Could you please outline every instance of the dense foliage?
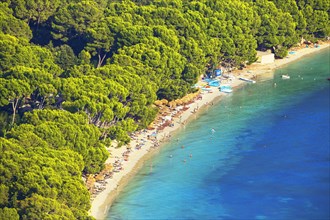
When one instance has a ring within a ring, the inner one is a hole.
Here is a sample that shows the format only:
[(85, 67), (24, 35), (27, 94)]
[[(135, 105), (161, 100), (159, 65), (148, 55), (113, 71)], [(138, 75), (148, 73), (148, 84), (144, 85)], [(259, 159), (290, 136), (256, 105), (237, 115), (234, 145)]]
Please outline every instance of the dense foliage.
[(152, 105), (155, 100), (164, 98), (170, 100), (179, 98), (192, 91), (191, 87), (201, 74), (222, 64), (239, 67), (256, 61), (256, 49), (272, 49), (279, 58), (285, 56), (287, 49), (299, 42), (302, 37), (312, 41), (330, 34), (329, 20), (330, 2), (326, 0), (181, 0), (82, 0), (63, 1), (57, 0), (1, 0), (0, 5), (0, 211), (0, 219), (88, 219), (89, 196), (81, 175), (100, 172), (108, 155), (105, 146), (113, 139), (119, 140), (120, 145), (129, 142), (129, 133), (148, 126), (158, 112)]

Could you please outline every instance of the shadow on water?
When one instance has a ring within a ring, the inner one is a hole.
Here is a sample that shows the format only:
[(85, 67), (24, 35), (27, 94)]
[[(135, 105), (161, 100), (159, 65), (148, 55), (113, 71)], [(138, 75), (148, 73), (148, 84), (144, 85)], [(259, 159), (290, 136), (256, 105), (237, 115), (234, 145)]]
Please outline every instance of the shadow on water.
[(235, 137), (237, 141), (242, 141), (249, 137), (254, 135), (254, 132), (250, 129), (247, 129), (243, 130), (239, 133), (241, 134)]

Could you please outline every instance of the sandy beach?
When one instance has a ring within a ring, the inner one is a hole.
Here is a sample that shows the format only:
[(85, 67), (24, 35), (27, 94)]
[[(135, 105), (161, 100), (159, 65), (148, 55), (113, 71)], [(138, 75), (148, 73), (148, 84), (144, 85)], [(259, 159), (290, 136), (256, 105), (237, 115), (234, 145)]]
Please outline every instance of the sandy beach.
[[(110, 157), (107, 159), (106, 164), (112, 164), (115, 170), (111, 178), (108, 178), (100, 182), (95, 183), (96, 187), (103, 188), (99, 192), (92, 197), (90, 215), (100, 220), (105, 218), (110, 207), (116, 197), (140, 168), (141, 168), (144, 162), (155, 155), (166, 141), (170, 139), (173, 133), (185, 128), (190, 120), (197, 118), (197, 114), (210, 107), (215, 103), (228, 94), (219, 91), (218, 87), (211, 87), (209, 91), (203, 91), (198, 99), (185, 107), (187, 108), (177, 107), (176, 111), (180, 111), (179, 117), (173, 117), (177, 112), (169, 112), (169, 116), (163, 116), (171, 118), (171, 126), (166, 126), (162, 131), (150, 130), (146, 130), (138, 132), (133, 136), (130, 145), (119, 148), (109, 147)], [(322, 43), (319, 48), (310, 47), (296, 48), (294, 54), (289, 54), (286, 58), (278, 60), (270, 64), (262, 64), (256, 63), (249, 66), (243, 70), (234, 71), (230, 73), (234, 78), (225, 83), (231, 85), (234, 90), (249, 83), (238, 79), (241, 77), (252, 79), (258, 81), (263, 75), (274, 72), (275, 69), (297, 60), (309, 54), (315, 53), (324, 49), (329, 49), (330, 42)]]

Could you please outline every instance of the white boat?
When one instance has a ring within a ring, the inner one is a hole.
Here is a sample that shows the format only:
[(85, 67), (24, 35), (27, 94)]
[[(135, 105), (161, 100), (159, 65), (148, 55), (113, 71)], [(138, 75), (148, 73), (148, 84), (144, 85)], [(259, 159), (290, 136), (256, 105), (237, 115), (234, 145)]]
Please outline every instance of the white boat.
[(239, 78), (239, 79), (244, 81), (252, 83), (256, 83), (256, 81), (246, 78), (242, 77)]
[(282, 79), (290, 79), (290, 76), (288, 75), (282, 75), (282, 77), (281, 75)]
[(203, 88), (200, 88), (204, 91), (212, 91), (212, 88), (201, 87)]
[(231, 93), (233, 90), (231, 86), (229, 85), (221, 85), (219, 88), (221, 92), (227, 93)]

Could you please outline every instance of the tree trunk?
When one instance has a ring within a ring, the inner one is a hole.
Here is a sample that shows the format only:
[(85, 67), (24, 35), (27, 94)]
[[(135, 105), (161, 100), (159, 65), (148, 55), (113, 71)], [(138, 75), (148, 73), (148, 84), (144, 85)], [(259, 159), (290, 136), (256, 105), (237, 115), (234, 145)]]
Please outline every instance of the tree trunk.
[(107, 131), (103, 131), (102, 135), (100, 136), (100, 140), (102, 140), (106, 139), (107, 135)]
[(38, 107), (39, 109), (43, 109), (44, 101), (45, 103), (45, 99), (43, 96), (42, 99)]
[(12, 121), (11, 125), (13, 125), (15, 121), (16, 111), (19, 99), (15, 98), (12, 103), (12, 107), (13, 113)]
[(41, 11), (42, 11), (38, 6), (37, 11), (38, 15), (37, 22), (37, 29), (38, 29), (41, 19)]
[(29, 24), (31, 19), (31, 15), (30, 15), (27, 21), (28, 26)]
[(102, 58), (100, 54), (98, 54), (98, 63), (97, 68), (101, 67), (102, 63), (103, 63), (106, 56), (106, 54), (102, 55), (104, 56)]

